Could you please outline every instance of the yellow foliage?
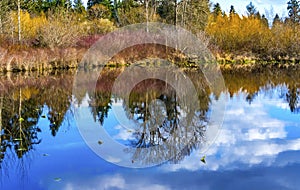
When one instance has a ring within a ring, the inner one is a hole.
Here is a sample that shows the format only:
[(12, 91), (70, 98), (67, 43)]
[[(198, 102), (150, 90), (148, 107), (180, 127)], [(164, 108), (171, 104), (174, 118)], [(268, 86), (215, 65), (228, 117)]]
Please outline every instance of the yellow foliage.
[(30, 99), (32, 96), (36, 96), (39, 92), (38, 89), (32, 88), (26, 88), (22, 89), (22, 98), (26, 100)]
[[(36, 17), (31, 17), (29, 13), (25, 11), (21, 11), (20, 17), (21, 21), (21, 30), (22, 38), (23, 38), (27, 39), (36, 37), (38, 31), (41, 27), (47, 23), (47, 21), (46, 17), (44, 13), (41, 13), (41, 15)], [(18, 15), (16, 11), (13, 11), (11, 14), (13, 21), (15, 32), (18, 33)]]
[[(299, 44), (300, 39), (298, 35), (294, 32), (294, 28), (291, 26), (286, 24), (280, 23), (276, 23), (272, 28), (271, 30), (273, 38), (270, 42), (271, 46), (271, 51), (277, 56), (283, 56), (287, 54), (291, 55), (298, 52), (299, 55), (300, 51)], [(298, 30), (299, 32), (299, 27)]]
[(226, 15), (220, 15), (216, 17), (210, 16), (208, 25), (207, 26), (206, 31), (213, 39), (216, 44), (226, 51), (245, 50), (249, 50), (258, 51), (261, 49), (265, 48), (266, 43), (269, 35), (270, 35), (270, 31), (268, 27), (264, 25), (260, 19), (252, 17), (241, 17), (236, 14), (232, 14), (228, 16)]
[(39, 90), (34, 88), (30, 88), (26, 87), (26, 88), (16, 90), (13, 94), (13, 98), (16, 102), (17, 101), (20, 99), (20, 90), (21, 92), (21, 99), (24, 100), (28, 100), (32, 98), (32, 96), (36, 96), (39, 92)]
[(287, 23), (283, 23), (279, 22), (274, 24), (270, 29), (262, 19), (253, 16), (251, 17), (241, 17), (235, 13), (230, 15), (220, 15), (216, 17), (212, 15), (210, 16), (206, 31), (212, 38), (212, 43), (217, 46), (226, 53), (238, 53), (244, 52), (255, 53), (259, 55), (263, 58), (277, 58), (281, 59), (282, 58), (289, 59), (289, 57), (300, 57), (300, 47), (299, 43), (300, 39), (300, 25), (295, 25)]
[(114, 23), (107, 19), (94, 19), (96, 20), (88, 21), (87, 21), (81, 24), (81, 28), (83, 28), (84, 32), (84, 33), (89, 34), (104, 34), (112, 31), (115, 30), (116, 27), (115, 27)]

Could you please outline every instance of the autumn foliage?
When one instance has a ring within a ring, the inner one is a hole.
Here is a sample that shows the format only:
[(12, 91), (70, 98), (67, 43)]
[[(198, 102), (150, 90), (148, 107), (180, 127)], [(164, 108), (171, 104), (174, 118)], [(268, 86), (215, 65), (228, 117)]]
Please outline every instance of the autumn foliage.
[[(213, 47), (217, 47), (218, 51), (222, 53), (243, 54), (250, 54), (265, 60), (280, 59), (300, 58), (300, 47), (299, 43), (300, 39), (299, 30), (300, 32), (300, 26), (282, 22), (275, 23), (272, 27), (269, 27), (268, 22), (256, 16), (241, 16), (237, 14), (223, 15), (221, 14), (217, 16), (211, 15), (207, 26), (206, 31), (211, 38), (211, 43)], [(216, 51), (216, 48), (211, 50)]]
[(99, 1), (89, 1), (89, 5), (86, 10), (81, 1), (74, 1), (76, 5), (64, 4), (57, 6), (53, 1), (42, 4), (35, 2), (38, 6), (28, 6), (25, 1), (22, 1), (20, 15), (15, 4), (7, 0), (0, 0), (0, 47), (5, 47), (9, 46), (15, 48), (24, 45), (28, 47), (56, 48), (77, 47), (81, 45), (85, 48), (90, 46), (94, 41), (105, 34), (125, 25), (146, 22), (163, 22), (169, 24), (173, 24), (185, 28), (198, 36), (202, 36), (201, 40), (206, 42), (209, 38), (209, 47), (214, 54), (220, 57), (231, 57), (244, 56), (261, 60), (273, 61), (282, 60), (300, 60), (300, 30), (299, 15), (291, 8), (289, 12), (289, 16), (285, 18), (281, 18), (277, 15), (272, 24), (263, 16), (259, 14), (251, 2), (247, 7), (249, 15), (240, 15), (236, 13), (232, 5), (230, 9), (230, 13), (223, 12), (220, 6), (213, 5), (213, 9), (209, 9), (209, 0), (203, 0), (199, 1), (191, 0), (174, 1), (160, 0), (151, 1), (147, 0), (139, 1), (125, 0), (118, 4), (114, 4), (107, 0)]

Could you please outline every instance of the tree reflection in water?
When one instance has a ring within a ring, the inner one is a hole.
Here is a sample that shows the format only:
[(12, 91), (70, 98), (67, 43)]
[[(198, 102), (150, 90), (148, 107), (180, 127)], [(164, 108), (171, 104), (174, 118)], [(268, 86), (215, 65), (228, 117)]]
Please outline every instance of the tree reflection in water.
[[(50, 124), (48, 129), (50, 130), (52, 135), (55, 136), (65, 118), (68, 110), (69, 110), (72, 96), (72, 73), (62, 73), (54, 77), (49, 75), (41, 76), (38, 72), (32, 76), (18, 74), (10, 76), (10, 75), (1, 76), (0, 80), (1, 84), (0, 89), (0, 169), (5, 156), (11, 157), (6, 161), (13, 160), (14, 154), (20, 159), (21, 158), (32, 150), (33, 150), (35, 145), (41, 143), (42, 139), (38, 138), (38, 133), (48, 130), (46, 126), (38, 126), (39, 120), (42, 119), (48, 119)], [(47, 115), (42, 115), (44, 111)]]
[(133, 120), (138, 127), (133, 133), (135, 139), (130, 141), (128, 146), (136, 148), (138, 149), (128, 149), (125, 151), (135, 151), (132, 159), (147, 164), (155, 163), (171, 158), (175, 161), (179, 161), (191, 153), (193, 149), (199, 146), (205, 139), (205, 133), (207, 121), (207, 113), (209, 102), (204, 103), (207, 107), (203, 110), (190, 110), (193, 108), (187, 108), (186, 105), (182, 105), (174, 89), (168, 84), (163, 81), (156, 79), (148, 79), (150, 80), (145, 80), (136, 85), (131, 92), (128, 102), (123, 101), (123, 105), (129, 119)]
[[(181, 105), (174, 89), (163, 81), (157, 80), (146, 80), (136, 85), (132, 91), (128, 102), (123, 101), (123, 105), (128, 117), (139, 125), (138, 131), (132, 131), (134, 138), (126, 145), (137, 148), (134, 153), (133, 161), (138, 160), (145, 162), (156, 162), (152, 159), (163, 160), (167, 157), (172, 157), (172, 162), (178, 162), (188, 155), (205, 140), (205, 129), (209, 115), (211, 93), (198, 71), (188, 70), (185, 72), (195, 86), (200, 104), (200, 110), (189, 110)], [(55, 136), (63, 123), (68, 117), (71, 109), (72, 91), (74, 71), (43, 75), (39, 73), (23, 74), (6, 74), (0, 76), (0, 169), (4, 160), (14, 164), (14, 159), (7, 159), (14, 155), (19, 159), (34, 149), (37, 144), (42, 143), (38, 133), (48, 133)], [(259, 93), (264, 93), (270, 97), (276, 95), (288, 104), (291, 112), (300, 113), (300, 88), (299, 84), (300, 78), (298, 71), (273, 70), (259, 73), (223, 73), (225, 82), (229, 96), (232, 97), (242, 92), (248, 95), (245, 100), (252, 103)], [(119, 97), (112, 97), (112, 89), (114, 82), (123, 69), (121, 68), (113, 69), (105, 68), (97, 84), (94, 95), (89, 91), (84, 91), (73, 95), (76, 101), (80, 104), (87, 93), (90, 100), (90, 109), (95, 119), (103, 124), (114, 102)], [(41, 119), (47, 119), (50, 126), (37, 126)], [(273, 91), (281, 87), (281, 94)], [(217, 99), (221, 94), (213, 94)], [(154, 127), (150, 122), (159, 124)], [(184, 118), (189, 118), (185, 122)], [(189, 127), (185, 123), (190, 123)], [(132, 151), (129, 147), (127, 151)]]
[[(112, 86), (117, 76), (115, 70), (111, 75), (105, 74), (111, 77), (111, 82), (99, 80), (97, 84), (96, 97), (92, 102), (96, 103), (92, 107), (97, 106), (93, 110), (94, 116), (98, 116), (99, 121), (102, 125), (113, 103), (113, 99), (122, 99), (123, 107), (127, 114), (127, 117), (133, 121), (139, 126), (138, 130), (129, 130), (135, 137), (126, 144), (129, 148), (125, 150), (133, 155), (132, 162), (140, 161), (146, 164), (152, 163), (156, 163), (160, 160), (166, 160), (163, 158), (172, 158), (172, 162), (178, 162), (191, 153), (195, 148), (199, 148), (205, 139), (205, 133), (207, 121), (209, 117), (209, 112), (211, 93), (204, 81), (202, 74), (197, 71), (187, 70), (185, 73), (192, 81), (196, 88), (200, 105), (200, 110), (186, 110), (178, 105), (178, 101), (175, 90), (163, 81), (153, 79), (149, 80), (144, 80), (134, 87), (131, 92), (129, 102), (125, 102), (125, 98), (119, 97), (109, 98), (112, 96), (111, 92)], [(285, 100), (289, 103), (291, 111), (294, 112), (299, 108), (299, 86), (297, 77), (289, 77), (284, 71), (276, 71), (272, 72), (269, 71), (260, 73), (224, 73), (224, 78), (230, 97), (245, 91), (246, 95), (245, 100), (251, 103), (260, 92), (277, 94), (269, 90), (274, 90), (279, 86), (283, 84), (288, 84), (295, 85), (295, 90), (288, 85), (288, 91)], [(182, 121), (183, 116), (192, 118), (190, 127), (185, 125), (187, 124)], [(185, 116), (186, 113), (192, 113), (192, 116)], [(153, 127), (153, 123), (159, 123), (161, 124)], [(217, 100), (220, 94), (214, 94)], [(158, 121), (161, 117), (165, 118), (162, 121)], [(157, 120), (153, 122), (153, 118)]]
[(230, 96), (231, 97), (240, 92), (245, 92), (247, 95), (246, 100), (250, 105), (257, 96), (258, 96), (259, 92), (263, 92), (266, 96), (273, 97), (276, 93), (276, 87), (281, 88), (281, 94), (278, 96), (289, 104), (290, 111), (293, 113), (299, 113), (300, 107), (300, 101), (299, 103), (300, 95), (300, 76), (298, 70), (285, 70), (273, 68), (272, 71), (266, 68), (264, 71), (256, 72), (224, 72), (223, 74), (226, 86), (227, 86)]
[(286, 100), (289, 104), (289, 105), (291, 112), (299, 113), (300, 111), (300, 101), (299, 103), (300, 97), (300, 88), (298, 88), (294, 85), (295, 86), (290, 85), (289, 87), (288, 85), (288, 92), (286, 94)]

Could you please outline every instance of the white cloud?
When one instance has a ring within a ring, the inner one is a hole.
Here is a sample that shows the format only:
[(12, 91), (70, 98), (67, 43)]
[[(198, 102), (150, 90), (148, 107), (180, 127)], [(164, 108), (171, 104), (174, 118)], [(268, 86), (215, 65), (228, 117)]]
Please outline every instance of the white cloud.
[(66, 182), (63, 186), (62, 190), (83, 190), (81, 189), (88, 190), (107, 190), (112, 189), (129, 190), (133, 189), (142, 190), (169, 190), (170, 188), (166, 186), (158, 184), (152, 183), (149, 181), (137, 181), (133, 182), (127, 179), (121, 175), (119, 174), (115, 174), (117, 175), (105, 176), (99, 176), (84, 180), (84, 182), (82, 181)]
[(83, 190), (81, 189), (88, 190), (106, 190), (114, 188), (123, 189), (125, 189), (126, 184), (125, 180), (122, 176), (118, 175), (113, 175), (115, 176), (99, 176), (89, 180), (88, 184), (86, 181), (83, 183), (78, 183), (78, 181), (74, 182), (66, 182), (66, 183), (62, 189), (67, 190)]
[(115, 125), (115, 130), (118, 130), (119, 131), (118, 134), (113, 137), (115, 139), (127, 141), (128, 140), (133, 140), (136, 138), (133, 135), (133, 134), (132, 130), (127, 129), (119, 125), (117, 125), (116, 127)]
[(277, 102), (276, 104), (275, 102), (275, 106), (282, 109), (286, 110), (290, 110), (290, 107), (288, 103), (286, 102)]
[[(283, 127), (267, 127), (267, 129), (259, 129), (257, 128), (253, 129), (249, 129), (247, 133), (247, 134), (249, 141), (258, 140), (272, 139), (277, 138), (282, 138), (286, 137), (286, 132)], [(262, 127), (264, 127), (263, 124)]]
[(203, 155), (196, 151), (189, 157), (186, 157), (180, 164), (163, 166), (166, 171), (176, 171), (180, 169), (184, 169), (194, 171), (201, 169), (206, 170), (217, 170), (221, 168), (226, 169), (233, 169), (239, 165), (237, 164), (243, 164), (247, 167), (262, 163), (268, 165), (274, 163), (278, 155), (283, 152), (288, 151), (300, 150), (300, 138), (291, 140), (287, 139), (287, 135), (286, 126), (289, 121), (284, 121), (274, 118), (269, 115), (269, 111), (265, 106), (265, 97), (258, 95), (256, 99), (250, 105), (239, 97), (235, 97), (227, 106), (227, 109), (223, 126), (215, 143), (205, 154), (207, 162), (205, 166), (200, 160)]
[(118, 163), (122, 161), (120, 158), (116, 158), (111, 156), (108, 156), (106, 160), (109, 162), (114, 163)]

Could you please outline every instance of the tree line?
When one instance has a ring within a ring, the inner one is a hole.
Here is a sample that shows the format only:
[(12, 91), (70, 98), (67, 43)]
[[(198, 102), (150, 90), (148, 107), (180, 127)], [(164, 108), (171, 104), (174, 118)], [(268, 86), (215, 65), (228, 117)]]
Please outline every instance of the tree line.
[(207, 34), (211, 37), (211, 45), (215, 47), (211, 48), (216, 51), (241, 55), (255, 56), (261, 59), (272, 60), (283, 60), (300, 59), (300, 47), (299, 43), (300, 37), (300, 1), (292, 0), (287, 3), (288, 17), (281, 19), (277, 13), (272, 20), (268, 19), (265, 15), (260, 13), (252, 3), (245, 7), (247, 11), (247, 15), (238, 15), (232, 5), (229, 14), (225, 14), (218, 3), (213, 6), (206, 30)]
[(70, 45), (69, 42), (74, 42), (74, 38), (85, 35), (102, 34), (111, 31), (117, 27), (121, 27), (127, 25), (136, 23), (158, 21), (177, 25), (181, 25), (192, 31), (204, 30), (206, 24), (208, 19), (209, 9), (209, 0), (204, 0), (200, 1), (194, 0), (177, 1), (157, 0), (116, 0), (112, 1), (106, 0), (89, 0), (85, 9), (81, 0), (15, 0), (11, 1), (7, 0), (0, 1), (0, 39), (8, 39), (21, 42), (21, 41), (34, 40), (37, 45), (55, 46)]
[(266, 58), (299, 57), (300, 48), (297, 42), (300, 38), (299, 32), (300, 18), (300, 1), (294, 0), (287, 1), (287, 6), (288, 16), (285, 18), (280, 18), (278, 14), (271, 20), (264, 15), (260, 14), (255, 6), (251, 1), (246, 8), (248, 15), (240, 15), (236, 13), (234, 6), (230, 6), (230, 13), (225, 13), (222, 9), (219, 3), (213, 4), (207, 0), (103, 0), (88, 0), (86, 8), (83, 4), (83, 0), (1, 0), (0, 5), (0, 44), (24, 44), (28, 46), (49, 47), (68, 47), (76, 45), (82, 36), (101, 35), (114, 30), (116, 28), (135, 23), (152, 22), (162, 22), (183, 27), (197, 35), (205, 33), (210, 40), (209, 47), (216, 53), (241, 53), (246, 52)]

